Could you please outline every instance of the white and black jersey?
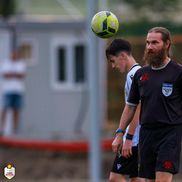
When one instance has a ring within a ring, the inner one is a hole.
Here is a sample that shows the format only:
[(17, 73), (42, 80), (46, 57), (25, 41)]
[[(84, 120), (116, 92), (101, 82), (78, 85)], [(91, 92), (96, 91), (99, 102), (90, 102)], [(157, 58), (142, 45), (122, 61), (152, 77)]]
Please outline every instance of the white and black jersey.
[[(139, 68), (140, 70), (141, 66), (138, 64), (134, 64), (127, 74), (126, 78), (125, 87), (125, 102), (127, 101), (129, 94), (132, 82), (134, 75)], [(140, 126), (138, 125), (135, 130), (134, 136), (132, 142), (133, 142), (133, 146), (136, 146), (138, 144), (139, 136), (139, 132)], [(126, 134), (129, 128), (129, 125), (126, 130)], [(124, 139), (125, 141), (125, 137), (126, 137), (124, 134)]]
[(182, 66), (178, 64), (173, 61), (171, 61), (161, 68), (157, 69), (152, 68), (149, 66), (145, 66), (136, 72), (132, 84), (130, 94), (127, 101), (127, 104), (132, 105), (137, 105), (141, 99), (141, 107), (140, 124), (150, 128), (163, 126), (170, 125), (175, 125), (182, 124)]

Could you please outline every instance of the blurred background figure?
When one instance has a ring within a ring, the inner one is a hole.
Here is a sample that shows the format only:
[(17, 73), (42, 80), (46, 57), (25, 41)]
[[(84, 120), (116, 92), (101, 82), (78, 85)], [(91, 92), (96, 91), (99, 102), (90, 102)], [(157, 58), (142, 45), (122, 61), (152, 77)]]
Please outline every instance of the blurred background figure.
[(22, 107), (23, 103), (23, 97), (25, 89), (24, 83), (24, 79), (26, 74), (26, 65), (23, 59), (22, 60), (20, 56), (21, 54), (21, 47), (17, 47), (12, 53), (9, 59), (4, 60), (1, 66), (2, 87), (2, 110), (0, 120), (0, 133), (2, 137), (5, 133), (5, 125), (6, 117), (8, 112), (7, 111), (11, 110), (12, 112), (12, 128), (13, 134), (17, 132), (19, 118), (20, 116), (20, 111)]

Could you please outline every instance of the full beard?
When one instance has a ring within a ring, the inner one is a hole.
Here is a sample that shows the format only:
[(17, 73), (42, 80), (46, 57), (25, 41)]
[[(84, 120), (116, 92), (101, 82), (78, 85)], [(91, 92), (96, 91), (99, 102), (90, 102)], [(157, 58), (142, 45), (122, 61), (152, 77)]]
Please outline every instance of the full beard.
[(143, 58), (145, 62), (146, 63), (151, 66), (156, 68), (161, 67), (164, 63), (164, 61), (166, 57), (166, 50), (163, 48), (161, 49), (156, 52), (150, 51), (152, 50), (146, 50), (145, 48), (144, 56)]

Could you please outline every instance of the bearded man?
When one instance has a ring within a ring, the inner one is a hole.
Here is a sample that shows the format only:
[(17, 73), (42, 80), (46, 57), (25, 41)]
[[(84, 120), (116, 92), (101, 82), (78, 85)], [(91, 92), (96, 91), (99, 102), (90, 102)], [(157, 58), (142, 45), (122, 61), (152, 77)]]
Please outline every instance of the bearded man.
[(137, 71), (134, 76), (129, 96), (120, 120), (119, 128), (121, 132), (117, 134), (112, 144), (113, 151), (116, 153), (121, 146), (123, 141), (123, 134), (127, 125), (131, 122), (138, 104), (141, 102), (140, 121), (141, 126), (139, 140), (139, 177), (145, 178), (147, 182), (172, 182), (173, 176), (174, 174), (178, 173), (179, 169), (182, 132), (182, 66), (171, 60), (170, 56), (171, 36), (169, 30), (163, 27), (154, 27), (148, 31), (146, 39), (146, 46), (144, 55), (144, 59), (147, 65)]

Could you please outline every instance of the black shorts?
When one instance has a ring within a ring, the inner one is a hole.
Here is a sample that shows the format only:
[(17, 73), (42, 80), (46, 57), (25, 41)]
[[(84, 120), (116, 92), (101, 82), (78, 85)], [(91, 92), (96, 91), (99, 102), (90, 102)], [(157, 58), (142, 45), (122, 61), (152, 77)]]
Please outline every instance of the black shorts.
[(155, 179), (155, 174), (157, 171), (164, 172), (168, 172), (172, 174), (174, 174), (178, 173), (179, 169), (180, 158), (181, 146), (182, 126), (169, 126), (167, 127), (151, 129), (141, 127), (140, 131), (139, 144), (139, 176), (144, 178), (151, 179)]
[(124, 157), (119, 155), (120, 154), (117, 154), (113, 164), (111, 172), (117, 173), (123, 175), (129, 175), (130, 178), (138, 177), (138, 148), (139, 147), (135, 146), (133, 147), (132, 148), (132, 153), (133, 155), (131, 157), (127, 158)]

